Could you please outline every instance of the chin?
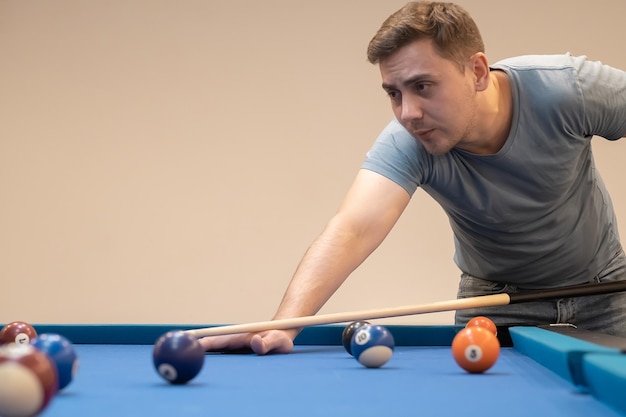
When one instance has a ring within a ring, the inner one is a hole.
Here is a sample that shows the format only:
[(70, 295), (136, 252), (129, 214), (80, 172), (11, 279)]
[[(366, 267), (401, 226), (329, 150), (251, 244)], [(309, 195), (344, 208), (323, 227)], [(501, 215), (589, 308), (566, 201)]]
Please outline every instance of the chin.
[(446, 154), (449, 153), (450, 149), (434, 149), (434, 150), (426, 148), (427, 151), (430, 155), (435, 156), (441, 156)]
[(453, 148), (453, 144), (451, 144), (444, 139), (438, 139), (431, 135), (426, 138), (424, 138), (412, 132), (412, 135), (424, 148), (430, 155), (438, 156), (446, 154)]
[(431, 155), (436, 156), (440, 156), (449, 153), (452, 148), (452, 147), (448, 146), (444, 146), (440, 143), (426, 142), (419, 140), (419, 141), (423, 146), (426, 151)]

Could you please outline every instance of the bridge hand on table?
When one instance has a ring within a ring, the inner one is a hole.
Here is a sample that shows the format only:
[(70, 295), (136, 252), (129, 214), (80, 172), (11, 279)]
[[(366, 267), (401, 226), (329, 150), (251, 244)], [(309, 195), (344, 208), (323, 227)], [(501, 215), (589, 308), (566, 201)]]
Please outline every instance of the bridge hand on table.
[(293, 347), (293, 342), (292, 338), (288, 332), (279, 330), (271, 330), (260, 333), (251, 333), (215, 336), (206, 337), (199, 339), (201, 346), (208, 352), (235, 352), (250, 351), (259, 355), (263, 355), (273, 353), (288, 353), (292, 351)]

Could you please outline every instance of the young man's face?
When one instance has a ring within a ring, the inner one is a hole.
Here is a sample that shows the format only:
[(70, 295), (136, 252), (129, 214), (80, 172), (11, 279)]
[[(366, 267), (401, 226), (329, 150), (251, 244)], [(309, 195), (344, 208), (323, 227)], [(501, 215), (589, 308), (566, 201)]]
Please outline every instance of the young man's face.
[(383, 87), (390, 97), (393, 113), (398, 120), (432, 155), (443, 155), (454, 147), (464, 148), (466, 141), (469, 145), (475, 138), (471, 138), (477, 119), (477, 107), (475, 78), (470, 68), (466, 68), (462, 73), (458, 64), (442, 57), (437, 53), (430, 39), (423, 39), (411, 43), (399, 49), (390, 56), (381, 61), (380, 65)]

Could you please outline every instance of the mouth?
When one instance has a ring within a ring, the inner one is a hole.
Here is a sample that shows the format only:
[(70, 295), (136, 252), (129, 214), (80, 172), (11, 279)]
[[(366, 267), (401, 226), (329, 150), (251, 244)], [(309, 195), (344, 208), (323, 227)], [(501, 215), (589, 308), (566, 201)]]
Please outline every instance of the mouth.
[(428, 140), (428, 139), (432, 134), (434, 131), (434, 129), (422, 129), (414, 132), (414, 133), (419, 139)]

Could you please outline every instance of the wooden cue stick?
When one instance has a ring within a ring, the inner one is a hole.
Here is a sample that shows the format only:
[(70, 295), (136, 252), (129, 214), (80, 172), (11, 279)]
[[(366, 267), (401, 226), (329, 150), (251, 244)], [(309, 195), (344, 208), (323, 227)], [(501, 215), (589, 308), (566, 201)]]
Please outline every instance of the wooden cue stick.
[(624, 291), (626, 290), (626, 280), (601, 283), (586, 284), (552, 289), (538, 290), (516, 293), (506, 293), (465, 298), (418, 305), (403, 306), (391, 308), (335, 313), (276, 320), (186, 330), (185, 332), (197, 338), (201, 337), (242, 333), (259, 332), (269, 330), (282, 330), (300, 328), (317, 325), (404, 316), (476, 308), (499, 306), (540, 300), (603, 294)]

